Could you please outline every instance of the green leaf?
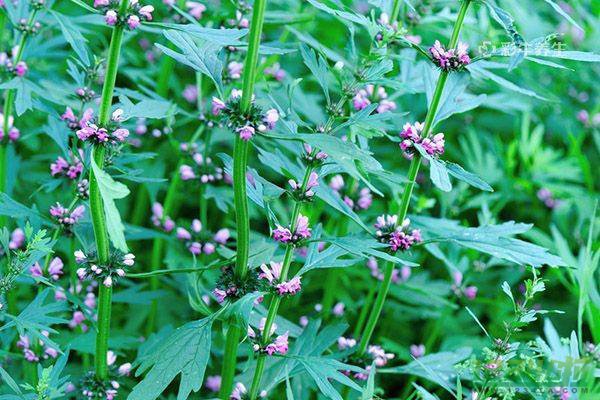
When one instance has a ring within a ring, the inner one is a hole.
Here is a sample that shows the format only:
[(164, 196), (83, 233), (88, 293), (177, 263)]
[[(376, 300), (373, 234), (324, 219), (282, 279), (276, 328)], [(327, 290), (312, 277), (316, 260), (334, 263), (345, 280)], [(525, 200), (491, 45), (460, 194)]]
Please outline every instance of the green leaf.
[(321, 238), (320, 241), (328, 242), (345, 250), (350, 254), (353, 254), (363, 258), (375, 257), (399, 264), (410, 266), (419, 266), (411, 261), (401, 259), (393, 255), (391, 255), (385, 251), (389, 246), (388, 244), (379, 242), (373, 238), (365, 236), (353, 235), (354, 236), (349, 236), (333, 238)]
[(547, 100), (547, 98), (539, 95), (533, 91), (522, 87), (490, 71), (483, 66), (487, 66), (491, 65), (484, 61), (480, 61), (470, 65), (467, 67), (472, 73), (474, 77), (483, 78), (488, 79), (510, 90), (527, 96), (536, 98), (542, 100)]
[(450, 392), (452, 392), (454, 385), (454, 380), (457, 375), (455, 365), (468, 358), (473, 351), (469, 348), (464, 347), (451, 352), (442, 352), (426, 355), (413, 361), (406, 365), (397, 367), (381, 369), (379, 370), (380, 374), (392, 373), (393, 374), (406, 374), (424, 378), (434, 382)]
[(16, 382), (5, 369), (0, 366), (0, 375), (5, 384), (11, 388), (15, 394), (23, 395), (21, 394), (23, 394), (21, 390)]
[(320, 357), (302, 356), (288, 356), (299, 362), (299, 364), (304, 371), (309, 374), (323, 395), (330, 399), (337, 400), (344, 400), (333, 385), (331, 381), (336, 381), (361, 393), (361, 388), (347, 376), (342, 372), (347, 370), (359, 372), (363, 369), (347, 364), (343, 363), (334, 359)]
[(159, 43), (154, 44), (166, 55), (175, 59), (175, 60), (187, 65), (209, 77), (214, 83), (221, 97), (223, 96), (223, 84), (222, 80), (223, 64), (217, 54), (220, 47), (213, 42), (202, 40), (196, 40), (188, 33), (175, 30), (168, 30), (163, 32), (165, 37), (183, 53), (179, 53)]
[(449, 178), (449, 174), (470, 185), (479, 189), (492, 192), (493, 188), (478, 176), (465, 170), (460, 165), (442, 160), (427, 153), (420, 144), (415, 145), (415, 146), (421, 155), (429, 161), (430, 173), (430, 178), (434, 185), (443, 191), (448, 192), (452, 190), (452, 185)]
[(0, 328), (0, 332), (10, 328), (15, 327), (21, 335), (26, 334), (34, 340), (39, 340), (53, 348), (60, 351), (59, 346), (53, 341), (41, 332), (46, 331), (52, 334), (57, 332), (51, 325), (67, 323), (69, 321), (54, 315), (64, 313), (68, 308), (66, 302), (55, 301), (47, 302), (48, 297), (54, 291), (49, 288), (46, 288), (36, 296), (17, 317), (6, 314), (10, 321)]
[(17, 116), (20, 116), (28, 110), (33, 108), (32, 96), (32, 92), (37, 88), (34, 84), (25, 78), (20, 77), (16, 77), (5, 83), (0, 84), (0, 89), (12, 89), (16, 91), (14, 102), (15, 109)]
[(332, 8), (326, 5), (315, 0), (306, 0), (316, 8), (329, 14), (350, 22), (367, 27), (370, 25), (370, 22), (365, 16), (351, 12), (344, 11), (337, 9)]
[(374, 397), (375, 381), (376, 369), (376, 365), (374, 360), (371, 365), (371, 369), (370, 369), (366, 385), (361, 396), (361, 400), (372, 400)]
[(327, 63), (320, 54), (316, 55), (314, 51), (305, 44), (303, 43), (300, 47), (301, 54), (305, 65), (307, 66), (323, 90), (328, 104), (330, 103), (330, 98), (328, 85), (329, 79), (329, 69)]
[(584, 29), (567, 13), (557, 4), (552, 0), (543, 0), (547, 3), (559, 14), (564, 18), (570, 23), (576, 27), (581, 31), (584, 32)]
[(77, 26), (70, 21), (68, 17), (53, 10), (49, 10), (58, 23), (65, 39), (71, 46), (85, 66), (90, 66), (90, 60), (87, 48), (85, 44), (87, 40), (81, 33)]
[(173, 114), (172, 112), (174, 105), (168, 101), (152, 99), (144, 99), (135, 104), (125, 95), (120, 95), (119, 100), (121, 103), (120, 108), (123, 108), (124, 120), (132, 118), (136, 118), (159, 119), (167, 117), (169, 115)]
[(424, 230), (426, 239), (433, 241), (447, 241), (488, 254), (521, 265), (531, 265), (535, 267), (544, 265), (557, 266), (565, 266), (564, 262), (560, 257), (550, 254), (547, 249), (509, 236), (525, 232), (532, 226), (527, 224), (516, 224), (512, 221), (497, 225), (486, 225), (474, 228), (459, 226), (457, 221), (420, 216), (411, 216), (411, 221), (417, 226)]
[(128, 248), (126, 242), (124, 232), (125, 228), (123, 224), (114, 200), (125, 198), (130, 193), (128, 188), (124, 184), (114, 181), (110, 175), (98, 167), (95, 161), (92, 152), (91, 164), (94, 176), (97, 181), (99, 189), (102, 199), (108, 234), (110, 239), (114, 246), (122, 251), (127, 252)]
[(150, 369), (142, 381), (135, 386), (127, 399), (132, 400), (153, 400), (158, 398), (177, 376), (181, 374), (177, 400), (186, 400), (192, 391), (197, 392), (202, 384), (207, 364), (209, 360), (211, 344), (211, 331), (214, 315), (197, 321), (189, 322), (176, 330), (165, 339), (157, 343), (145, 353), (148, 354), (135, 362), (140, 365), (136, 372), (136, 376), (141, 376), (146, 370)]

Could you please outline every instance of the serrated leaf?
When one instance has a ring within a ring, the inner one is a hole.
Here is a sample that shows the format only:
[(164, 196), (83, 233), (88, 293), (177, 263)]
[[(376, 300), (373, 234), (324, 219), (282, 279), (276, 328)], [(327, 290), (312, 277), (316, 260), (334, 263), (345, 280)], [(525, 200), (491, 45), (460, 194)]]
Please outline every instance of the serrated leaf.
[(343, 249), (349, 253), (364, 258), (374, 257), (393, 262), (397, 264), (411, 266), (415, 266), (419, 265), (410, 261), (401, 259), (386, 252), (386, 250), (389, 246), (388, 244), (379, 242), (373, 238), (364, 236), (355, 235), (353, 236), (349, 236), (334, 238), (323, 238), (320, 240), (330, 243)]
[(329, 76), (329, 69), (327, 64), (321, 55), (316, 55), (314, 51), (305, 44), (301, 44), (300, 49), (304, 63), (309, 69), (321, 87), (325, 95), (328, 104), (330, 103), (329, 86), (328, 88)]
[(120, 216), (118, 208), (116, 207), (115, 200), (124, 198), (130, 193), (128, 188), (124, 184), (114, 181), (108, 173), (98, 167), (94, 159), (93, 152), (90, 163), (102, 197), (107, 229), (109, 237), (114, 246), (122, 251), (127, 252), (128, 249), (124, 233), (125, 229)]
[(411, 221), (424, 230), (426, 238), (433, 241), (446, 241), (455, 243), (461, 246), (469, 248), (521, 265), (542, 266), (540, 265), (565, 266), (564, 262), (560, 257), (550, 254), (547, 249), (509, 236), (524, 232), (532, 225), (516, 224), (512, 221), (498, 225), (486, 225), (474, 228), (459, 226), (457, 221), (447, 220), (421, 216), (411, 216)]
[(53, 10), (49, 10), (58, 23), (65, 39), (72, 47), (77, 54), (79, 58), (86, 66), (90, 66), (90, 60), (87, 48), (85, 44), (87, 41), (78, 28), (78, 27), (71, 22), (68, 17)]
[(165, 339), (159, 342), (138, 361), (139, 367), (136, 372), (136, 376), (140, 376), (149, 369), (143, 380), (134, 387), (128, 398), (130, 400), (152, 400), (157, 399), (176, 377), (180, 375), (180, 382), (177, 399), (182, 400), (187, 399), (192, 391), (197, 392), (201, 387), (210, 354), (211, 342), (211, 331), (214, 315), (197, 321), (190, 322), (177, 329)]

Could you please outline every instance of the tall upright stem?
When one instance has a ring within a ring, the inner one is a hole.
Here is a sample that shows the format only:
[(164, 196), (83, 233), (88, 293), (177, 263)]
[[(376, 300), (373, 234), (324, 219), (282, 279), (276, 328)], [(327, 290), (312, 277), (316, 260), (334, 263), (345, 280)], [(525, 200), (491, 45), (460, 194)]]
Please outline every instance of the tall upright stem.
[[(249, 142), (242, 140), (236, 133), (233, 156), (234, 160), (233, 170), (234, 206), (236, 215), (237, 251), (234, 273), (238, 278), (242, 279), (246, 277), (248, 271), (249, 239), (250, 234), (248, 198), (246, 191), (246, 175), (249, 146)], [(258, 55), (266, 5), (266, 0), (255, 0), (253, 7), (253, 13), (250, 30), (248, 51), (245, 60), (243, 74), (243, 89), (241, 103), (241, 110), (245, 113), (250, 109), (256, 77)], [(228, 399), (232, 390), (236, 367), (238, 345), (243, 329), (232, 322), (228, 326), (225, 353), (222, 367), (220, 397), (222, 399)]]
[[(110, 327), (112, 292), (112, 287), (100, 285), (98, 301), (98, 330), (96, 339), (95, 370), (97, 378), (103, 380), (108, 377), (107, 352)], [(112, 101), (118, 68), (119, 59), (124, 30), (124, 25), (117, 25), (113, 30), (108, 52), (107, 65), (100, 104), (98, 124), (103, 127), (109, 124)], [(107, 264), (109, 260), (109, 243), (103, 203), (97, 180), (92, 170), (90, 170), (90, 208), (97, 253), (100, 264)], [(103, 169), (105, 158), (105, 148), (101, 145), (95, 145), (93, 151), (94, 160), (99, 169)], [(128, 7), (130, 0), (121, 0), (119, 14), (124, 14)]]
[[(281, 296), (274, 294), (270, 296), (269, 307), (261, 338), (261, 347), (268, 345), (270, 338), (270, 333), (281, 303)], [(257, 360), (250, 393), (250, 399), (253, 400), (257, 397), (263, 372), (265, 367), (266, 357), (264, 353), (260, 353)], [(288, 279), (288, 275), (294, 253), (295, 246), (288, 243), (285, 253), (280, 276), (280, 281), (282, 282)], [(302, 204), (301, 202), (296, 202), (292, 213), (290, 225), (290, 231), (295, 232)], [(300, 192), (304, 193), (306, 189), (310, 175), (313, 171), (313, 167), (308, 167), (305, 172), (301, 187)]]
[[(3, 108), (3, 113), (4, 119), (2, 129), (7, 138), (10, 126), (9, 121), (12, 115), (16, 91), (13, 89), (6, 90)], [(5, 192), (6, 188), (8, 169), (8, 162), (7, 143), (0, 143), (0, 192)], [(21, 34), (18, 45), (18, 51), (13, 60), (13, 64), (16, 65), (22, 60), (25, 46), (30, 32), (27, 30)], [(34, 23), (38, 10), (34, 8), (30, 14), (27, 22), (27, 26), (30, 26)], [(4, 227), (6, 218), (5, 216), (0, 216), (0, 227)], [(6, 16), (6, 11), (2, 10), (2, 15)], [(4, 35), (4, 24), (1, 25)]]
[[(364, 355), (376, 326), (388, 293), (391, 282), (394, 265), (391, 261), (385, 264), (384, 278), (380, 285), (378, 293), (367, 323), (361, 337), (360, 343), (357, 352), (358, 355)], [(416, 154), (410, 165), (408, 173), (408, 181), (404, 189), (399, 208), (399, 221), (403, 221), (407, 216), (410, 201), (418, 172), (421, 164), (421, 158)], [(433, 126), (441, 98), (448, 76), (448, 71), (442, 71), (437, 82), (433, 96), (426, 117), (422, 134), (424, 136), (428, 136)], [(463, 0), (457, 17), (449, 43), (448, 48), (455, 48), (458, 42), (459, 35), (471, 0)]]

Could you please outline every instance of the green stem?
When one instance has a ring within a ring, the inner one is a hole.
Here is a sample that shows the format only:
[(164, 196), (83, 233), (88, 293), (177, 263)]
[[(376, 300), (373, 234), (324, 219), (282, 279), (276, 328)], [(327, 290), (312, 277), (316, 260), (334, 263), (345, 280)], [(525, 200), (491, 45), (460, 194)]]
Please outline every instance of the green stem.
[[(270, 300), (269, 307), (261, 338), (261, 343), (262, 347), (268, 345), (270, 338), (270, 332), (278, 312), (279, 307), (281, 303), (281, 296), (275, 294), (270, 296)], [(265, 353), (260, 353), (258, 357), (254, 375), (250, 392), (250, 399), (253, 400), (257, 397), (266, 360)], [(294, 253), (295, 246), (288, 243), (285, 253), (280, 278), (281, 283), (287, 279)], [(296, 202), (292, 214), (290, 225), (290, 231), (293, 232), (295, 231), (302, 204), (301, 202)], [(308, 167), (305, 172), (300, 192), (303, 193), (306, 189), (310, 175), (313, 171), (313, 167)]]
[(371, 304), (375, 296), (376, 288), (377, 290), (377, 285), (373, 284), (370, 287), (367, 297), (361, 309), (358, 320), (357, 320), (355, 328), (353, 332), (353, 337), (355, 338), (359, 337), (360, 333), (363, 328), (369, 311), (371, 307)]
[[(9, 121), (11, 119), (16, 92), (13, 88), (6, 91), (3, 108), (4, 121), (2, 128), (7, 138), (10, 126)], [(0, 192), (5, 192), (6, 188), (8, 169), (8, 155), (7, 150), (8, 144), (5, 142), (0, 143)], [(18, 46), (18, 51), (13, 60), (14, 65), (18, 64), (22, 59), (26, 43), (29, 36), (29, 31), (25, 31), (21, 35)], [(28, 27), (33, 25), (38, 9), (33, 9), (30, 14), (27, 23)], [(6, 216), (0, 216), (0, 228), (6, 225)], [(6, 16), (6, 11), (2, 10), (2, 15)], [(4, 24), (3, 22), (2, 27), (4, 34)]]
[(402, 1), (400, 0), (394, 0), (393, 6), (390, 18), (390, 24), (392, 24), (397, 21)]
[[(234, 160), (233, 171), (234, 201), (237, 235), (237, 254), (234, 272), (237, 277), (242, 279), (246, 277), (248, 271), (249, 241), (250, 232), (249, 223), (249, 212), (248, 199), (246, 191), (246, 177), (249, 143), (242, 140), (236, 133), (233, 155)], [(242, 99), (240, 104), (242, 113), (246, 113), (250, 109), (256, 77), (258, 55), (266, 5), (266, 0), (255, 0), (253, 7), (253, 13), (249, 37), (249, 44), (244, 66)], [(236, 358), (241, 332), (239, 327), (230, 324), (227, 334), (226, 346), (221, 374), (222, 378), (220, 394), (220, 399), (228, 399), (232, 390), (237, 361)]]
[[(108, 54), (106, 71), (99, 111), (99, 126), (108, 126), (117, 73), (121, 46), (124, 33), (124, 25), (119, 25), (113, 28)], [(102, 380), (107, 379), (108, 375), (107, 357), (111, 310), (112, 288), (100, 285), (98, 300), (98, 330), (96, 340), (95, 367), (96, 376)], [(99, 263), (105, 266), (108, 262), (110, 249), (102, 199), (98, 183), (92, 169), (90, 175), (90, 208), (97, 253)], [(103, 169), (105, 158), (105, 147), (96, 145), (93, 150), (93, 158), (98, 168)], [(121, 0), (119, 14), (124, 14), (129, 4), (129, 0)]]
[[(360, 356), (364, 355), (378, 321), (379, 317), (387, 296), (391, 282), (394, 263), (388, 262), (385, 267), (384, 279), (381, 283), (376, 299), (361, 338), (360, 344), (357, 353)], [(448, 76), (448, 71), (442, 71), (437, 82), (430, 106), (427, 113), (422, 134), (427, 138), (434, 124), (435, 118)], [(401, 222), (406, 218), (414, 186), (421, 162), (421, 158), (416, 154), (410, 165), (408, 175), (408, 180), (401, 199), (399, 210), (399, 221)], [(463, 0), (453, 30), (449, 43), (448, 48), (455, 48), (458, 42), (458, 38), (471, 0)]]

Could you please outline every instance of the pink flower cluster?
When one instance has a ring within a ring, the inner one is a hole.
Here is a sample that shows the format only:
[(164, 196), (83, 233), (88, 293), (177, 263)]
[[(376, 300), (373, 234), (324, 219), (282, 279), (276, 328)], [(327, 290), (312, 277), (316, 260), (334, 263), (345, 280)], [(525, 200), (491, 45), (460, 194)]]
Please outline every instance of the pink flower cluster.
[(304, 149), (303, 158), (308, 164), (316, 165), (320, 165), (322, 163), (328, 158), (328, 154), (324, 152), (313, 149), (311, 145), (304, 143), (303, 146)]
[[(395, 268), (392, 272), (392, 276), (391, 281), (394, 283), (402, 283), (407, 281), (411, 275), (411, 268), (407, 266), (403, 266), (401, 269)], [(383, 281), (384, 275), (383, 271), (379, 268), (377, 260), (374, 258), (369, 258), (366, 264), (371, 273), (371, 276), (380, 281)]]
[(377, 222), (373, 225), (377, 228), (376, 236), (379, 241), (389, 244), (392, 251), (407, 250), (413, 245), (422, 241), (420, 230), (416, 229), (409, 230), (410, 222), (408, 218), (403, 221), (402, 224), (398, 225), (398, 216), (382, 215), (377, 218)]
[(289, 185), (292, 188), (293, 194), (300, 200), (313, 198), (314, 194), (313, 188), (319, 186), (318, 178), (319, 179), (317, 172), (312, 172), (309, 176), (309, 178), (304, 189), (302, 183), (297, 182), (293, 179), (288, 180)]
[(226, 228), (219, 229), (210, 239), (210, 233), (204, 234), (202, 224), (200, 220), (194, 219), (191, 224), (190, 230), (180, 227), (176, 228), (176, 235), (179, 240), (185, 241), (186, 246), (191, 253), (195, 255), (199, 255), (203, 253), (208, 255), (214, 253), (216, 249), (216, 244), (226, 244), (230, 237), (230, 231)]
[(12, 231), (10, 238), (9, 244), (9, 248), (10, 250), (14, 250), (19, 249), (23, 247), (25, 243), (25, 236), (24, 231), (20, 228), (16, 228), (16, 229)]
[(456, 49), (445, 49), (437, 39), (429, 51), (432, 57), (432, 61), (441, 69), (447, 71), (454, 71), (462, 69), (469, 64), (471, 60), (468, 54), (468, 45), (460, 41)]
[(62, 226), (67, 229), (71, 227), (79, 221), (83, 216), (85, 212), (85, 208), (82, 204), (71, 211), (70, 209), (63, 207), (58, 201), (55, 205), (50, 207), (50, 215)]
[(66, 122), (70, 129), (75, 130), (86, 127), (88, 124), (88, 122), (92, 120), (94, 115), (93, 109), (89, 108), (85, 110), (80, 118), (76, 117), (73, 111), (70, 107), (67, 107), (65, 111), (61, 116), (61, 120), (66, 121)]
[(280, 82), (284, 79), (286, 75), (286, 71), (282, 69), (279, 63), (275, 63), (270, 67), (265, 68), (264, 73), (267, 76), (269, 76)]
[[(69, 178), (67, 179), (75, 180), (80, 176), (83, 171), (84, 166), (82, 162), (75, 155), (71, 153), (70, 161), (68, 161), (60, 155), (55, 162), (50, 165), (51, 174), (53, 177), (62, 176)], [(79, 153), (82, 155), (82, 152)]]
[(377, 345), (369, 345), (367, 352), (375, 362), (376, 367), (380, 367), (385, 366), (389, 360), (393, 359), (396, 356), (392, 353), (386, 353), (382, 347)]
[(358, 194), (353, 193), (355, 189), (353, 188), (346, 188), (344, 178), (338, 174), (332, 177), (328, 186), (341, 197), (346, 205), (356, 211), (367, 210), (372, 204), (372, 194), (369, 188), (363, 188), (359, 190)]
[(311, 237), (311, 229), (309, 228), (309, 224), (308, 217), (304, 216), (301, 213), (296, 220), (296, 226), (293, 234), (288, 228), (285, 228), (280, 225), (273, 231), (273, 239), (279, 242), (287, 244), (289, 243), (296, 244), (301, 241), (307, 239)]
[(218, 182), (224, 179), (224, 173), (222, 168), (216, 166), (213, 162), (211, 157), (205, 157), (199, 152), (193, 149), (190, 153), (195, 164), (190, 165), (186, 164), (181, 165), (179, 171), (181, 179), (185, 181), (198, 179), (202, 184)]
[(108, 265), (98, 265), (98, 263), (94, 256), (88, 257), (82, 250), (78, 250), (74, 253), (76, 264), (84, 265), (75, 271), (79, 279), (83, 281), (84, 279), (89, 278), (95, 280), (102, 281), (102, 284), (107, 287), (112, 287), (117, 278), (126, 276), (126, 269), (133, 266), (135, 263), (135, 256), (131, 253), (124, 254), (120, 253), (112, 254)]
[[(48, 274), (54, 281), (58, 280), (63, 273), (63, 269), (64, 265), (63, 261), (58, 257), (54, 257), (50, 262), (48, 266)], [(37, 262), (30, 267), (30, 272), (31, 276), (35, 278), (44, 276), (44, 272), (40, 264)]]
[(152, 215), (151, 220), (154, 226), (161, 229), (166, 232), (171, 232), (175, 227), (175, 222), (168, 216), (164, 215), (164, 209), (161, 203), (155, 202), (152, 206)]
[(0, 52), (0, 67), (13, 74), (18, 77), (22, 77), (25, 76), (28, 70), (28, 67), (25, 61), (21, 61), (15, 62), (14, 56), (18, 53), (19, 46), (14, 46), (11, 51), (11, 56), (6, 52)]
[[(40, 361), (40, 358), (46, 359), (51, 358), (56, 358), (58, 355), (58, 351), (42, 341), (41, 339), (39, 342), (39, 346), (34, 346), (30, 338), (26, 335), (20, 335), (16, 345), (17, 347), (22, 349), (25, 360), (29, 362), (36, 362)], [(41, 348), (38, 351), (44, 350), (42, 354), (36, 354), (36, 347)], [(46, 331), (45, 331), (40, 332), (47, 338), (50, 334)]]
[(258, 275), (259, 279), (264, 279), (268, 281), (271, 286), (275, 289), (280, 296), (287, 295), (296, 295), (301, 289), (301, 277), (296, 276), (288, 281), (280, 281), (281, 277), (282, 263), (279, 263), (271, 261), (269, 266), (263, 263), (260, 267), (262, 272)]
[(478, 290), (477, 286), (463, 286), (463, 274), (459, 271), (454, 271), (453, 276), (454, 283), (452, 286), (453, 291), (457, 297), (462, 297), (463, 295), (470, 300), (475, 300)]
[(118, 24), (125, 24), (129, 30), (135, 30), (141, 23), (143, 21), (152, 21), (152, 12), (154, 12), (154, 7), (151, 5), (140, 6), (139, 0), (130, 0), (128, 8), (124, 15), (119, 15), (118, 13), (120, 5), (120, 0), (94, 0), (94, 8), (98, 9), (104, 13), (104, 18), (107, 25), (111, 26), (115, 26)]
[[(113, 112), (110, 123), (111, 127), (107, 128), (98, 126), (88, 121), (85, 126), (78, 130), (76, 133), (79, 139), (83, 141), (91, 141), (100, 144), (111, 144), (124, 142), (129, 135), (129, 130), (118, 126), (122, 119), (123, 110), (118, 109)], [(113, 129), (112, 125), (116, 126)]]
[[(263, 348), (261, 346), (258, 342), (263, 338), (266, 318), (262, 318), (259, 324), (259, 333), (257, 334), (252, 327), (248, 326), (247, 335), (254, 343), (253, 347), (254, 351), (263, 351), (269, 355), (277, 354), (284, 355), (288, 352), (289, 342), (289, 336), (288, 332), (282, 335), (278, 335), (274, 340)], [(276, 331), (277, 325), (273, 323), (270, 330), (269, 337)]]
[(600, 125), (600, 112), (596, 112), (592, 117), (590, 117), (590, 113), (586, 110), (582, 109), (577, 113), (577, 117), (578, 121), (582, 123), (585, 127), (599, 127)]
[(279, 118), (279, 112), (275, 109), (270, 109), (263, 113), (261, 109), (253, 104), (249, 112), (244, 115), (240, 109), (240, 102), (242, 95), (242, 91), (237, 89), (233, 89), (228, 100), (224, 101), (216, 97), (212, 97), (211, 110), (212, 116), (224, 116), (227, 120), (227, 125), (235, 131), (240, 137), (244, 141), (250, 140), (257, 132), (265, 132), (274, 128)]
[(14, 126), (14, 116), (10, 115), (7, 122), (8, 132), (7, 136), (4, 131), (5, 120), (4, 115), (0, 112), (0, 144), (4, 139), (6, 135), (9, 142), (15, 142), (19, 139), (20, 135), (20, 131)]
[(444, 133), (438, 133), (431, 138), (427, 137), (423, 138), (422, 135), (424, 127), (424, 123), (415, 122), (414, 126), (409, 123), (404, 124), (400, 137), (404, 140), (399, 144), (404, 156), (409, 160), (413, 158), (415, 154), (415, 144), (420, 145), (429, 155), (438, 156), (444, 153), (445, 149)]
[(375, 112), (379, 114), (395, 110), (397, 108), (396, 103), (387, 99), (388, 95), (384, 87), (378, 86), (376, 90), (374, 85), (368, 83), (364, 89), (360, 89), (355, 95), (352, 100), (352, 103), (355, 110), (359, 111), (367, 107), (373, 102), (378, 102), (378, 106)]
[[(187, 9), (188, 14), (189, 14), (196, 19), (199, 20), (202, 18), (203, 14), (207, 9), (205, 5), (201, 3), (193, 1), (186, 1), (185, 6)], [(176, 0), (163, 0), (163, 3), (168, 6), (171, 7), (176, 4)]]
[(545, 188), (540, 188), (542, 189), (538, 190), (537, 195), (538, 199), (544, 203), (546, 207), (552, 209), (556, 207), (560, 204), (560, 201), (555, 199), (552, 193), (549, 189)]
[(410, 353), (414, 358), (419, 358), (424, 356), (426, 351), (425, 346), (424, 344), (413, 344), (409, 346)]
[(236, 61), (232, 61), (228, 63), (227, 68), (228, 77), (233, 80), (237, 80), (240, 79), (243, 71), (244, 64)]

